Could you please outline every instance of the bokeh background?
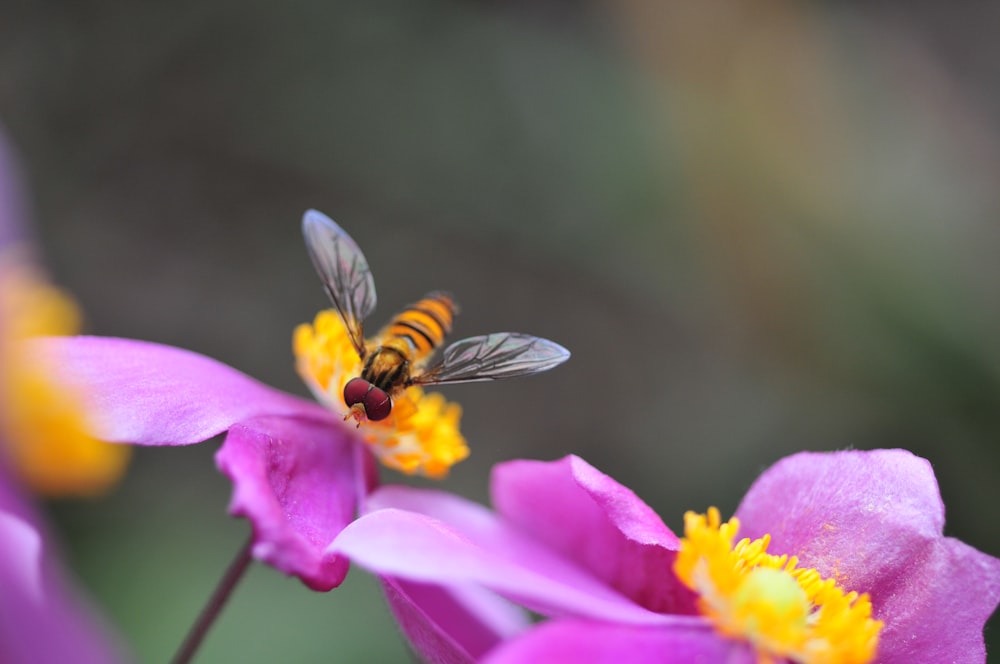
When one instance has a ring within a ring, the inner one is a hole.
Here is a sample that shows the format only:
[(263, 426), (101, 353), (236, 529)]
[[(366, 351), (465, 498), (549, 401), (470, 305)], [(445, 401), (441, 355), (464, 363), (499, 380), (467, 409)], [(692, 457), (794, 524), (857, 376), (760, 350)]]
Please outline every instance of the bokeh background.
[[(161, 341), (209, 354), (271, 384), (305, 395), (291, 365), (290, 330), (327, 303), (302, 246), (298, 220), (308, 206), (324, 210), (351, 232), (369, 258), (380, 293), (375, 325), (431, 288), (451, 289), (463, 306), (456, 335), (514, 329), (554, 338), (574, 351), (572, 362), (546, 375), (510, 383), (452, 387), (473, 452), (442, 487), (485, 501), (490, 465), (514, 457), (550, 459), (574, 452), (636, 490), (676, 530), (684, 510), (716, 505), (729, 514), (758, 472), (783, 455), (802, 450), (904, 446), (933, 461), (947, 507), (947, 533), (1000, 556), (1000, 289), (1000, 83), (997, 3), (630, 0), (621, 2), (292, 1), (279, 3), (215, 0), (46, 2), (6, 3), (0, 22), (0, 116), (22, 158), (32, 190), (36, 229), (54, 279), (74, 292), (86, 312), (88, 332)], [(127, 479), (106, 498), (49, 503), (73, 566), (143, 661), (164, 661), (171, 655), (227, 563), (248, 536), (248, 525), (224, 515), (230, 486), (213, 468), (213, 441), (188, 448), (139, 450)], [(409, 657), (371, 579), (357, 569), (342, 589), (318, 595), (271, 569), (256, 565), (207, 641), (200, 661), (395, 662)]]

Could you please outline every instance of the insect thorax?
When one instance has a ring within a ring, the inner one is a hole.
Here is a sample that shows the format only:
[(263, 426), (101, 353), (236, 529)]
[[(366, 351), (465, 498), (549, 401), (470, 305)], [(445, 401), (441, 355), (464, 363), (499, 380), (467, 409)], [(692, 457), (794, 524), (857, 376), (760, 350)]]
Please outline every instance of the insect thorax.
[(377, 387), (389, 393), (406, 386), (410, 376), (412, 349), (406, 339), (391, 338), (371, 352), (366, 360), (361, 377)]

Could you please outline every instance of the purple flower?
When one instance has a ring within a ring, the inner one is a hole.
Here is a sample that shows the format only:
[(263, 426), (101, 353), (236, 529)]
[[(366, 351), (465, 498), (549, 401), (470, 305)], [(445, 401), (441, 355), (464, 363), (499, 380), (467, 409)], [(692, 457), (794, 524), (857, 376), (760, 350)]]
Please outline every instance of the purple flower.
[(235, 484), (229, 513), (249, 518), (253, 529), (252, 556), (300, 579), (313, 590), (330, 590), (341, 583), (347, 572), (347, 559), (327, 550), (328, 545), (357, 512), (359, 501), (375, 484), (374, 456), (404, 472), (439, 477), (469, 453), (459, 430), (460, 408), (440, 396), (411, 386), (398, 401), (390, 416), (361, 428), (346, 425), (333, 410), (344, 405), (330, 396), (342, 394), (345, 382), (361, 373), (361, 361), (339, 316), (332, 311), (322, 311), (312, 324), (302, 324), (295, 330), (293, 342), (297, 366), (306, 383), (328, 407), (275, 390), (222, 363), (182, 349), (133, 340), (91, 337), (34, 338), (22, 343), (18, 354), (32, 364), (48, 367), (61, 389), (86, 396), (86, 432), (102, 442), (157, 446), (194, 444), (224, 433), (226, 438), (216, 457), (217, 465)]
[[(253, 529), (252, 556), (298, 578), (314, 590), (330, 590), (341, 583), (347, 572), (347, 559), (326, 548), (340, 530), (355, 517), (360, 499), (376, 484), (372, 449), (384, 458), (402, 449), (421, 460), (406, 467), (412, 471), (439, 475), (463, 455), (464, 441), (458, 432), (458, 406), (450, 406), (438, 395), (415, 390), (410, 408), (398, 407), (388, 419), (360, 430), (344, 424), (340, 416), (319, 404), (275, 390), (222, 363), (186, 350), (141, 341), (93, 337), (51, 337), (25, 341), (24, 356), (51, 369), (63, 388), (87, 395), (88, 432), (102, 441), (156, 446), (194, 444), (226, 432), (225, 442), (216, 456), (217, 465), (235, 484), (229, 513), (249, 518)], [(302, 325), (296, 333), (296, 346), (308, 350), (308, 362), (300, 355), (300, 363), (332, 384), (360, 366), (356, 354), (319, 353), (346, 344), (346, 330), (331, 313), (316, 317), (324, 322), (321, 333)]]
[[(78, 662), (82, 664), (108, 664), (124, 660), (122, 649), (110, 631), (71, 583), (54, 554), (52, 543), (36, 513), (20, 493), (23, 482), (31, 489), (55, 489), (59, 492), (91, 491), (110, 482), (108, 458), (90, 441), (77, 436), (64, 417), (61, 427), (45, 426), (72, 411), (70, 407), (53, 407), (44, 373), (19, 356), (18, 341), (61, 310), (61, 300), (40, 281), (28, 278), (35, 275), (26, 241), (22, 198), (15, 167), (4, 136), (0, 130), (0, 662)], [(34, 463), (46, 456), (64, 465), (50, 473)], [(93, 461), (65, 469), (75, 453), (82, 451)], [(22, 482), (15, 486), (9, 471), (15, 471)], [(46, 434), (62, 434), (50, 443)]]
[[(249, 518), (253, 529), (253, 557), (299, 578), (313, 590), (330, 590), (341, 583), (347, 572), (347, 559), (326, 549), (336, 534), (355, 517), (360, 499), (376, 483), (371, 448), (382, 445), (413, 449), (423, 442), (462, 441), (457, 432), (458, 416), (437, 394), (418, 395), (419, 408), (401, 409), (379, 426), (367, 427), (362, 433), (319, 404), (275, 390), (222, 363), (183, 349), (133, 340), (92, 337), (52, 337), (25, 341), (24, 357), (51, 368), (63, 388), (87, 395), (88, 432), (102, 441), (156, 446), (194, 444), (227, 432), (226, 439), (216, 458), (218, 466), (235, 484), (229, 513)], [(326, 361), (339, 365), (327, 380), (339, 380), (342, 372), (356, 370), (339, 355), (330, 355)], [(440, 459), (453, 453), (453, 446), (429, 449), (427, 459)], [(327, 341), (339, 330), (329, 322), (324, 331)]]
[(82, 664), (109, 664), (124, 660), (122, 647), (110, 630), (69, 580), (54, 554), (50, 539), (42, 529), (38, 517), (8, 480), (6, 473), (0, 467), (0, 662), (72, 662)]
[[(942, 533), (944, 510), (930, 463), (902, 450), (794, 454), (767, 470), (746, 494), (733, 520), (723, 525), (716, 511), (685, 516), (685, 537), (679, 540), (648, 507), (629, 490), (574, 456), (554, 462), (515, 461), (495, 467), (492, 483), (494, 512), (441, 492), (385, 486), (369, 497), (364, 515), (338, 535), (331, 548), (385, 577), (390, 605), (417, 651), (430, 661), (728, 662), (790, 661), (815, 662), (983, 662), (985, 657), (981, 628), (1000, 600), (1000, 561)], [(529, 629), (492, 630), (491, 639), (466, 640), (462, 624), (498, 624), (498, 610), (460, 601), (470, 588), (488, 589), (552, 619)]]

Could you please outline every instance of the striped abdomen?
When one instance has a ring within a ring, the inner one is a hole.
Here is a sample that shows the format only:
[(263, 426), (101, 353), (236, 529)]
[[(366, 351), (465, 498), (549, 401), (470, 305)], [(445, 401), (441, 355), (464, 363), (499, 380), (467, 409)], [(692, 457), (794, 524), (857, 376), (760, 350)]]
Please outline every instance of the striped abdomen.
[(361, 377), (377, 387), (391, 393), (406, 386), (410, 378), (411, 370), (417, 366), (442, 344), (446, 335), (451, 331), (453, 320), (458, 308), (449, 294), (441, 292), (434, 292), (398, 313), (379, 335), (379, 345), (367, 356)]
[(445, 336), (451, 332), (454, 317), (457, 312), (457, 306), (449, 294), (442, 292), (434, 292), (398, 313), (385, 329), (385, 338), (398, 337), (407, 340), (413, 352), (411, 360), (418, 363), (425, 358), (443, 343)]

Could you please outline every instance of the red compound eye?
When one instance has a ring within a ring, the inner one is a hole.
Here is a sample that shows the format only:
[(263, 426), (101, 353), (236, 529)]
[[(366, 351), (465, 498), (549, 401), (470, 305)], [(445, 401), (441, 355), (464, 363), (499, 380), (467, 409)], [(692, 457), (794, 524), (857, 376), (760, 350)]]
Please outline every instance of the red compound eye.
[(353, 406), (364, 401), (369, 391), (373, 389), (371, 384), (367, 381), (361, 378), (353, 378), (345, 386), (343, 395), (345, 403), (349, 407)]
[(367, 420), (376, 421), (384, 419), (390, 414), (392, 406), (391, 399), (385, 391), (359, 377), (350, 380), (345, 386), (343, 395), (346, 406), (351, 407), (359, 403), (363, 404)]
[(376, 387), (371, 387), (363, 400), (364, 406), (368, 420), (377, 421), (384, 419), (390, 414), (392, 407), (391, 399), (386, 392)]

